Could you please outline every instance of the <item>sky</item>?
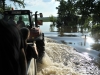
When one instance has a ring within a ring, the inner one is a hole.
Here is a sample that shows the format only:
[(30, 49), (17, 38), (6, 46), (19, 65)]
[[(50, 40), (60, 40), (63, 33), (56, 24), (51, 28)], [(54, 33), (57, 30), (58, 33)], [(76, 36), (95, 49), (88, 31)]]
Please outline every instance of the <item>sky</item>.
[[(36, 12), (34, 11), (38, 11), (38, 13), (43, 13), (43, 17), (50, 17), (48, 16), (52, 15), (56, 17), (57, 15), (57, 11), (58, 10), (55, 8), (59, 6), (59, 2), (58, 2), (54, 0), (24, 0), (25, 4), (26, 4), (25, 8), (20, 8), (17, 4), (17, 8), (23, 10), (25, 9), (30, 10), (34, 13)], [(11, 5), (15, 10), (15, 7), (13, 3), (8, 0), (6, 0), (6, 4), (8, 5), (12, 4)]]

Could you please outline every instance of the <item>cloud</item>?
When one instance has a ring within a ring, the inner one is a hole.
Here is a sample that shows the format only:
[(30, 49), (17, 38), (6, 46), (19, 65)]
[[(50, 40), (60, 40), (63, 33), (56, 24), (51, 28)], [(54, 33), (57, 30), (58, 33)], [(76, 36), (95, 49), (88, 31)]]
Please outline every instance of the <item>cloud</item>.
[(57, 7), (59, 3), (57, 2), (54, 1), (56, 0), (48, 0), (48, 2), (44, 2), (47, 0), (25, 0), (26, 5), (25, 9), (29, 9), (33, 11), (33, 12), (37, 11), (43, 13), (43, 15), (47, 17), (48, 16), (52, 15), (57, 16), (57, 11), (56, 7)]
[[(24, 0), (25, 4), (26, 4), (25, 8), (20, 8), (17, 4), (17, 8), (23, 10), (25, 9), (30, 10), (34, 13), (36, 12), (34, 11), (38, 11), (38, 13), (43, 13), (44, 18), (45, 17), (49, 17), (50, 15), (57, 16), (57, 9), (56, 8), (59, 4), (60, 3), (54, 0)], [(15, 7), (13, 3), (11, 1), (7, 0), (6, 1), (7, 5), (11, 5), (10, 4), (13, 6), (11, 7)], [(14, 9), (15, 9), (16, 8), (14, 8)]]
[(42, 0), (25, 0), (26, 5), (31, 6), (38, 6), (45, 7), (46, 6), (47, 7), (53, 5), (53, 7), (55, 3), (56, 4), (55, 0), (51, 0), (48, 2), (46, 2)]

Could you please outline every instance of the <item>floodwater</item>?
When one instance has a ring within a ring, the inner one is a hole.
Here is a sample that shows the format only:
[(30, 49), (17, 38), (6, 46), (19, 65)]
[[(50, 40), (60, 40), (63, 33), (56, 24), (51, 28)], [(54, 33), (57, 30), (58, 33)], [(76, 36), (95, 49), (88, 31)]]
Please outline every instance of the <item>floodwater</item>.
[(97, 64), (100, 63), (100, 57), (99, 59), (98, 55), (100, 52), (96, 51), (91, 49), (90, 45), (93, 43), (93, 39), (92, 39), (89, 37), (87, 37), (86, 41), (87, 41), (85, 44), (84, 40), (84, 36), (81, 36), (80, 32), (75, 34), (79, 36), (73, 37), (69, 37), (65, 36), (63, 37), (59, 37), (57, 34), (57, 32), (50, 32), (49, 29), (49, 25), (43, 24), (45, 25), (40, 27), (43, 32), (44, 32), (45, 38), (45, 45), (46, 43), (45, 50), (45, 56), (43, 58), (42, 62), (38, 63), (37, 66), (38, 67), (37, 70), (37, 75), (100, 75), (100, 69), (99, 69)]
[(85, 56), (75, 50), (74, 49), (73, 47), (63, 44), (59, 43), (56, 41), (52, 39), (48, 38), (45, 37), (45, 46), (46, 44), (45, 48), (46, 52), (45, 50), (45, 54), (42, 60), (42, 62), (38, 63), (37, 68), (38, 66), (37, 71), (37, 75), (100, 75), (100, 71), (97, 66), (93, 63), (92, 59), (88, 57), (88, 59), (84, 57)]

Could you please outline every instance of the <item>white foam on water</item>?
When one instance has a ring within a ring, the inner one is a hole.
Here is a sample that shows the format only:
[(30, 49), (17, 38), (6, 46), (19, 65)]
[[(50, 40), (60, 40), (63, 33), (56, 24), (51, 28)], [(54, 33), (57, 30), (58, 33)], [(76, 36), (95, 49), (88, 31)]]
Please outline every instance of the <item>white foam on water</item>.
[(79, 73), (74, 71), (71, 67), (67, 66), (66, 67), (63, 63), (59, 62), (60, 63), (54, 62), (52, 61), (47, 54), (46, 52), (45, 55), (42, 61), (42, 63), (38, 63), (38, 69), (37, 67), (38, 72), (37, 75), (82, 75), (80, 74)]
[[(88, 60), (84, 57), (83, 57), (77, 53), (74, 49), (74, 48), (71, 47), (63, 44), (58, 43), (55, 41), (49, 38), (46, 38), (45, 36), (45, 54), (42, 60), (42, 63), (38, 63), (37, 66), (37, 75), (88, 75), (87, 69), (85, 68), (89, 68), (90, 64), (89, 65), (89, 60)], [(90, 73), (92, 72), (91, 70)], [(93, 74), (88, 74), (91, 75)]]

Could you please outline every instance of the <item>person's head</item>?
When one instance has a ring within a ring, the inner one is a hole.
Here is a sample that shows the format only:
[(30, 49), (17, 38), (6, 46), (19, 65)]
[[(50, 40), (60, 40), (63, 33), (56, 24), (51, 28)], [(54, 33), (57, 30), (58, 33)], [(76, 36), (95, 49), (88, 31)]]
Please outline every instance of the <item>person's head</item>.
[(6, 49), (12, 48), (8, 46), (8, 45), (16, 47), (18, 49), (20, 48), (18, 48), (20, 45), (21, 38), (20, 33), (16, 26), (15, 25), (11, 25), (3, 20), (0, 20), (0, 41), (1, 39), (0, 43), (0, 47), (2, 45), (3, 46), (7, 46), (8, 48)]
[(28, 28), (24, 27), (20, 29), (21, 32), (24, 40), (27, 40), (29, 38), (30, 34), (30, 30)]
[(0, 60), (3, 60), (1, 61), (0, 62), (0, 66), (2, 71), (1, 71), (4, 75), (7, 74), (13, 75), (11, 74), (16, 75), (21, 75), (19, 74), (20, 72), (20, 67), (19, 62), (20, 64), (19, 59), (20, 57), (21, 59), (20, 55), (21, 47), (21, 36), (19, 31), (16, 27), (15, 25), (11, 25), (7, 23), (3, 20), (0, 20)]
[(19, 16), (19, 20), (22, 20), (22, 16)]

